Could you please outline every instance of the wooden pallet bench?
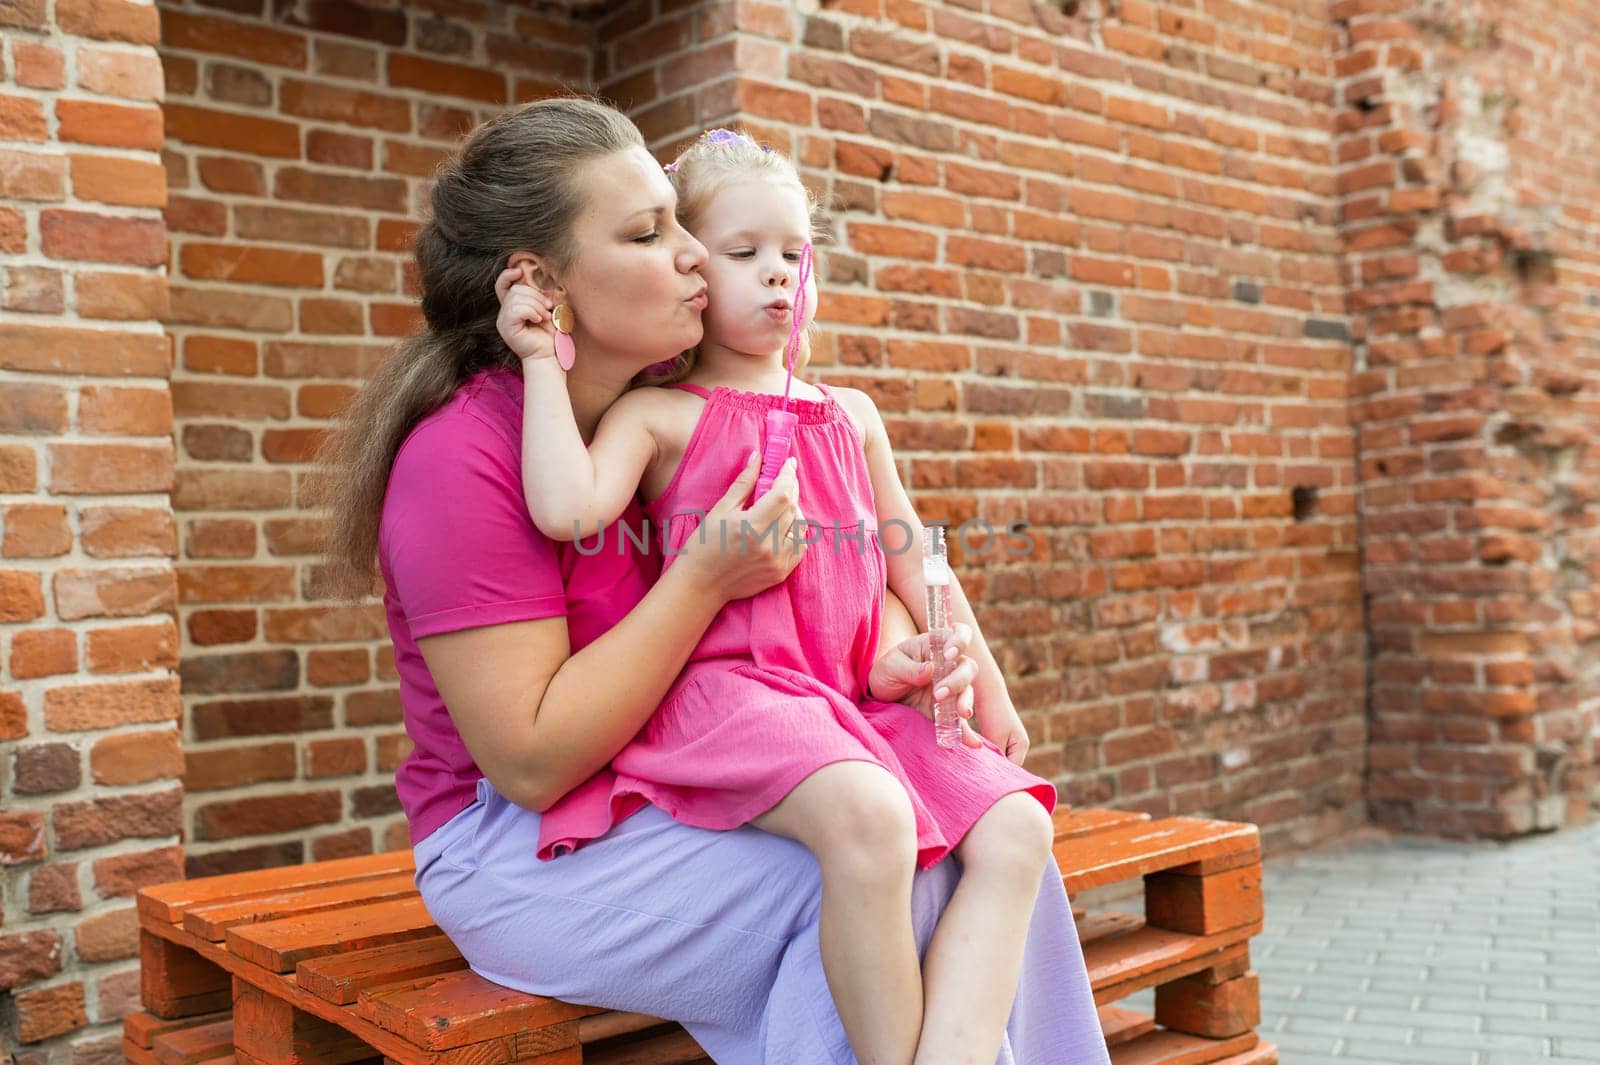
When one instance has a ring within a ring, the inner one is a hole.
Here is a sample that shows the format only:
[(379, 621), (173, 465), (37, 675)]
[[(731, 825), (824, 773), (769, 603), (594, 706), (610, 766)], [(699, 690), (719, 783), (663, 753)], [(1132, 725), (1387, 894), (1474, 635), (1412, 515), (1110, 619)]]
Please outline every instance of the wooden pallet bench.
[[(178, 882), (138, 892), (143, 1011), (125, 1021), (123, 1050), (132, 1065), (334, 1065), (381, 1060), (386, 1065), (687, 1065), (709, 1061), (681, 1026), (655, 1018), (572, 1004), (506, 989), (474, 974), (429, 917), (414, 889), (412, 855), (404, 851)], [(1262, 929), (1259, 835), (1255, 826), (1187, 817), (1161, 819), (1104, 809), (1083, 809), (1057, 814), (1055, 852), (1069, 895), (1143, 877), (1145, 915), (1074, 910), (1100, 1017), (1116, 1065), (1276, 1065), (1276, 1049), (1258, 1040), (1259, 983), (1249, 966), (1248, 940)], [(1146, 987), (1156, 989), (1153, 1017), (1116, 1004)]]

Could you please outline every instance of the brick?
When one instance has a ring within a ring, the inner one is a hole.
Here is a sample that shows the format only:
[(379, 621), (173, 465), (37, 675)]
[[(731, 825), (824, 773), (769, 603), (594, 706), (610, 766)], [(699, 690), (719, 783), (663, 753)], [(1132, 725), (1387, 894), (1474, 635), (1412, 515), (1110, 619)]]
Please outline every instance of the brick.
[(257, 344), (253, 340), (218, 337), (191, 334), (185, 337), (183, 343), (183, 359), (185, 368), (198, 373), (216, 373), (245, 376), (254, 376), (258, 370)]
[(351, 737), (312, 741), (307, 747), (306, 770), (308, 779), (363, 774), (367, 768), (366, 742), (362, 739)]
[(53, 819), (59, 849), (67, 851), (102, 845), (130, 838), (176, 837), (181, 827), (182, 790), (175, 787), (163, 791), (101, 797), (81, 802), (60, 803), (55, 809)]
[(51, 977), (60, 971), (61, 945), (56, 931), (44, 929), (0, 936), (0, 991), (10, 992), (15, 988)]
[(160, 58), (152, 51), (132, 52), (118, 48), (83, 46), (76, 50), (76, 76), (78, 85), (95, 93), (142, 101), (160, 101), (164, 87)]
[(68, 444), (50, 445), (51, 491), (58, 494), (104, 494), (166, 492), (173, 488), (173, 452), (170, 444)]
[(82, 374), (96, 376), (166, 376), (170, 367), (169, 341), (165, 335), (122, 333), (109, 330), (30, 325), (0, 321), (0, 368), (26, 372)]
[(65, 159), (58, 155), (48, 155), (8, 148), (0, 150), (0, 196), (10, 199), (29, 200), (61, 200), (65, 193)]
[(301, 69), (307, 67), (307, 43), (304, 35), (255, 22), (245, 23), (225, 18), (167, 8), (161, 8), (162, 45), (168, 49), (198, 52), (207, 55), (225, 55), (265, 65)]
[(316, 129), (308, 132), (306, 138), (306, 156), (310, 161), (361, 170), (371, 170), (375, 152), (373, 138), (328, 130)]
[(406, 185), (402, 180), (388, 177), (360, 177), (352, 175), (335, 175), (290, 167), (279, 169), (274, 185), (274, 196), (286, 200), (400, 213), (407, 211)]
[(167, 280), (162, 275), (81, 271), (77, 274), (76, 291), (78, 312), (85, 318), (128, 321), (158, 321), (166, 317), (169, 307)]
[(0, 866), (13, 865), (42, 860), (45, 856), (45, 833), (43, 817), (38, 812), (0, 813)]
[(58, 99), (55, 103), (59, 140), (111, 147), (159, 151), (163, 143), (163, 118), (161, 109), (151, 106), (135, 106), (86, 100)]
[(132, 265), (156, 266), (165, 263), (165, 232), (162, 223), (152, 219), (111, 217), (63, 210), (45, 210), (39, 218), (44, 252), (52, 258), (124, 263)]
[(287, 24), (360, 39), (364, 42), (400, 46), (407, 42), (407, 20), (403, 11), (370, 7), (352, 0), (274, 0), (272, 7), (275, 17)]
[(121, 558), (159, 556), (170, 557), (176, 554), (176, 525), (171, 512), (164, 508), (120, 507), (85, 507), (81, 514), (81, 535), (85, 552), (93, 558)]
[(505, 104), (509, 98), (505, 75), (491, 69), (447, 62), (400, 52), (391, 52), (386, 60), (389, 85), (399, 88), (409, 88), (433, 94), (471, 99), (493, 104)]
[(266, 332), (288, 332), (293, 326), (293, 304), (290, 300), (247, 290), (226, 289), (211, 285), (202, 287), (169, 285), (170, 312), (168, 322)]
[(290, 696), (200, 703), (192, 708), (193, 729), (197, 739), (204, 740), (303, 732), (333, 728), (333, 700), (326, 696)]
[(257, 550), (256, 523), (247, 519), (224, 519), (220, 520), (197, 520), (188, 525), (185, 540), (185, 552), (189, 558), (253, 558)]
[(16, 434), (55, 434), (63, 432), (67, 426), (67, 405), (66, 392), (58, 385), (18, 383), (8, 385), (0, 394), (0, 432)]
[(77, 685), (46, 691), (44, 699), (44, 718), (47, 729), (57, 732), (75, 732), (119, 727), (124, 725), (174, 721), (178, 719), (181, 707), (176, 679), (168, 677), (151, 680)]
[(179, 260), (181, 272), (191, 278), (286, 286), (319, 287), (323, 284), (322, 256), (318, 253), (263, 246), (186, 242), (181, 248)]
[(289, 795), (256, 797), (201, 805), (196, 811), (195, 839), (205, 841), (225, 840), (249, 836), (289, 832), (320, 824), (334, 823), (342, 816), (342, 795), (336, 791), (312, 791)]
[(44, 267), (12, 266), (5, 271), (5, 285), (2, 305), (8, 310), (45, 314), (60, 314), (65, 308), (65, 292), (61, 271)]
[(76, 925), (73, 931), (76, 952), (81, 959), (91, 962), (106, 962), (137, 956), (139, 935), (137, 911), (134, 907), (126, 906), (87, 918)]
[(178, 635), (176, 625), (169, 620), (147, 625), (136, 625), (91, 631), (86, 642), (86, 655), (90, 672), (98, 674), (140, 672), (156, 669), (175, 669), (178, 664)]
[(85, 1005), (84, 988), (80, 981), (41, 989), (15, 992), (12, 1003), (15, 1011), (15, 1030), (17, 1040), (24, 1044), (41, 1042), (52, 1037), (62, 1036), (87, 1026), (88, 1022)]
[(28, 679), (72, 673), (77, 670), (77, 634), (65, 629), (35, 629), (17, 633), (11, 642), (9, 669), (15, 679)]
[(339, 649), (335, 650), (311, 649), (307, 657), (307, 679), (311, 684), (319, 686), (335, 686), (366, 683), (370, 678), (371, 674), (368, 652), (364, 649)]
[(43, 615), (44, 609), (41, 574), (35, 573), (0, 569), (0, 622), (30, 621)]
[(279, 107), (284, 114), (347, 125), (375, 128), (395, 132), (409, 132), (412, 127), (411, 104), (404, 99), (368, 91), (351, 89), (293, 78), (284, 78), (280, 87)]
[(82, 780), (81, 757), (78, 750), (66, 743), (38, 743), (16, 747), (13, 752), (12, 789), (18, 795), (35, 795), (68, 791), (78, 788)]
[(4, 94), (0, 94), (0, 138), (7, 140), (17, 140), (42, 142), (47, 139), (48, 129), (45, 113), (39, 101), (31, 98)]
[(299, 657), (292, 651), (264, 651), (258, 652), (186, 656), (181, 664), (180, 673), (185, 692), (192, 694), (205, 694), (278, 691), (291, 690), (299, 683)]
[(300, 128), (290, 122), (169, 102), (164, 107), (167, 137), (173, 141), (273, 158), (296, 159), (300, 157)]
[(209, 190), (221, 192), (231, 192), (254, 196), (264, 195), (266, 189), (264, 168), (258, 162), (229, 156), (203, 156), (197, 160), (197, 174), (202, 184)]
[(237, 788), (272, 781), (294, 780), (298, 774), (299, 764), (295, 743), (256, 743), (244, 746), (185, 751), (183, 777), (186, 790), (192, 792)]
[(27, 446), (0, 444), (0, 491), (19, 493), (34, 491), (37, 483), (36, 464), (33, 449)]
[(167, 203), (167, 178), (165, 168), (156, 162), (122, 156), (87, 155), (74, 153), (70, 157), (70, 170), (73, 195), (79, 199), (124, 206), (162, 208)]
[(91, 866), (94, 885), (101, 896), (107, 898), (131, 896), (140, 889), (184, 878), (181, 847), (172, 846), (96, 859)]
[(103, 785), (126, 785), (147, 783), (151, 781), (178, 778), (182, 773), (184, 764), (179, 735), (176, 729), (111, 734), (95, 742), (90, 751), (90, 769), (95, 783)]
[(66, 862), (40, 866), (31, 871), (28, 882), (27, 910), (31, 914), (78, 911), (84, 907), (78, 880), (78, 867), (76, 863)]
[(44, 0), (7, 0), (0, 4), (0, 26), (12, 26), (37, 30), (46, 30), (46, 5)]

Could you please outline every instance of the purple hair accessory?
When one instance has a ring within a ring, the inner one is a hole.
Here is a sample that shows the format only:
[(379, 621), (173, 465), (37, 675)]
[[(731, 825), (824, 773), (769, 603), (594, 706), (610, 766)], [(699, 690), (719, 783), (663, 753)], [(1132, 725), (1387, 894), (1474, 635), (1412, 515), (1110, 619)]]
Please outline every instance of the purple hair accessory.
[(670, 163), (662, 165), (665, 173), (674, 173), (679, 169), (681, 160), (675, 160)]

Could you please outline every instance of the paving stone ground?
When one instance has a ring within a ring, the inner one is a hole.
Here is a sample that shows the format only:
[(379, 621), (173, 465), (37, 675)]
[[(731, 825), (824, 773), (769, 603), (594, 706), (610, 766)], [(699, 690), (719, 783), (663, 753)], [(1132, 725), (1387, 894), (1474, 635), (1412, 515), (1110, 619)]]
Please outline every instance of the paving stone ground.
[[(1328, 848), (1269, 860), (1264, 864), (1265, 930), (1252, 941), (1252, 962), (1261, 979), (1263, 1037), (1278, 1045), (1281, 1065), (1547, 1065), (1551, 1062), (1600, 1063), (1600, 828), (1598, 824), (1505, 843), (1448, 841), (1365, 832)], [(1153, 991), (1128, 1001), (1127, 1006), (1153, 1013)]]

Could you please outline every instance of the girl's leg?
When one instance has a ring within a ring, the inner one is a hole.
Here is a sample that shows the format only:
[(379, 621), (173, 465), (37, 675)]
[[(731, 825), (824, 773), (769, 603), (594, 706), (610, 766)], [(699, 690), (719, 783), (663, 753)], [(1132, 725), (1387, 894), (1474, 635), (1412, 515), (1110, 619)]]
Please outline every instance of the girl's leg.
[(923, 965), (926, 1007), (916, 1065), (993, 1065), (1012, 1010), (1043, 871), (1050, 863), (1053, 828), (1049, 813), (1030, 795), (1015, 792), (998, 800), (977, 822), (954, 851), (964, 868), (961, 880), (933, 936)]
[(752, 822), (761, 829), (800, 841), (816, 855), (822, 874), (820, 948), (824, 969), (838, 1012), (861, 1065), (905, 1065), (913, 1060), (923, 1013), (921, 978), (909, 910), (916, 855), (915, 816), (903, 786), (881, 766), (866, 762), (843, 762), (825, 766), (802, 781), (780, 802)]

